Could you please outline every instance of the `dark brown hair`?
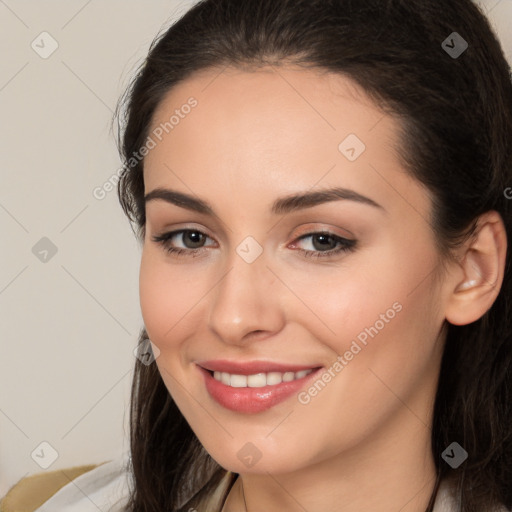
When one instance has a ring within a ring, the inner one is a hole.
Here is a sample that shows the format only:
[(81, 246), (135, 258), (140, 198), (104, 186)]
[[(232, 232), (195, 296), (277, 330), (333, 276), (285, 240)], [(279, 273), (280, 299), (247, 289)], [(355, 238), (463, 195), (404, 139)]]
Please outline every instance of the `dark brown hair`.
[[(118, 185), (119, 200), (140, 241), (145, 235), (143, 160), (132, 160), (146, 141), (155, 110), (171, 88), (197, 71), (228, 66), (249, 69), (264, 65), (280, 66), (287, 63), (345, 75), (358, 84), (383, 110), (398, 118), (402, 129), (400, 151), (406, 171), (430, 190), (434, 201), (432, 225), (441, 254), (449, 257), (454, 248), (472, 234), (478, 216), (492, 209), (500, 213), (505, 223), (508, 241), (512, 240), (511, 202), (503, 193), (512, 183), (512, 90), (510, 68), (484, 14), (469, 0), (237, 0), (201, 0), (152, 43), (148, 56), (118, 106), (118, 125), (120, 132), (120, 150), (125, 166)], [(508, 250), (503, 285), (493, 306), (477, 321), (463, 327), (449, 324), (435, 402), (431, 441), (438, 479), (428, 510), (432, 509), (439, 482), (449, 477), (455, 481), (463, 512), (480, 512), (500, 503), (512, 509), (512, 399), (511, 395), (512, 319), (511, 256)], [(205, 451), (167, 391), (155, 364), (147, 366), (137, 360), (132, 388), (131, 417), (131, 450), (134, 485), (129, 510), (151, 512), (178, 510), (195, 492), (209, 493), (226, 472)], [(443, 450), (456, 440), (470, 455), (458, 469), (453, 469), (440, 458)], [(441, 44), (455, 31), (469, 44), (460, 56), (451, 55)], [(142, 328), (139, 341), (148, 337)]]

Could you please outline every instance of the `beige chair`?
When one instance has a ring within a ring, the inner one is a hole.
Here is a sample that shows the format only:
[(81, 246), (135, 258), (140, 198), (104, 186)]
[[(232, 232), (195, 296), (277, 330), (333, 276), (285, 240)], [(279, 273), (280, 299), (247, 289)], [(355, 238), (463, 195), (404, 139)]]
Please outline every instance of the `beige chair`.
[(33, 512), (51, 497), (65, 485), (81, 475), (99, 466), (100, 464), (94, 465), (86, 465), (40, 473), (23, 478), (12, 487), (0, 502), (0, 512)]

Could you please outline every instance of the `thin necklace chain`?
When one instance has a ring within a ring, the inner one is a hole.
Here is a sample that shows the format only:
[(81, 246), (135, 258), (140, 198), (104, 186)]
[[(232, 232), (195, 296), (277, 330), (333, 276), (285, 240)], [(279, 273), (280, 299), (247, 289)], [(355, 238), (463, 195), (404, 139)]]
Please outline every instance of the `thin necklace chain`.
[(245, 508), (245, 512), (248, 512), (246, 501), (244, 489), (243, 482), (242, 478), (241, 481), (242, 491), (243, 497)]

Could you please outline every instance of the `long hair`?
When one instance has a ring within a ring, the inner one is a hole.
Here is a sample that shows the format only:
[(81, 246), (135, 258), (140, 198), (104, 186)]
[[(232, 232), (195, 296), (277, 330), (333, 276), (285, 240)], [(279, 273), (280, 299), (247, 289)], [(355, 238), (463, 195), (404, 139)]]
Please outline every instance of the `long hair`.
[[(119, 147), (124, 166), (118, 185), (119, 200), (137, 238), (142, 241), (145, 235), (143, 160), (138, 152), (145, 145), (155, 110), (172, 87), (198, 71), (229, 66), (243, 69), (290, 64), (341, 74), (355, 81), (384, 112), (400, 120), (400, 157), (407, 172), (428, 188), (433, 198), (432, 226), (440, 253), (447, 256), (474, 231), (476, 217), (489, 210), (497, 210), (504, 220), (508, 240), (512, 240), (511, 192), (512, 182), (512, 89), (510, 69), (498, 41), (482, 11), (468, 0), (201, 0), (153, 42), (146, 58), (117, 107)], [(463, 512), (480, 512), (500, 503), (512, 508), (512, 399), (511, 395), (512, 319), (511, 251), (507, 252), (503, 285), (492, 307), (477, 321), (460, 327), (449, 323), (435, 400), (431, 441), (438, 479), (427, 512), (431, 510), (440, 480), (453, 479)], [(130, 439), (134, 487), (130, 497), (130, 511), (155, 512), (178, 510), (190, 497), (211, 492), (226, 472), (202, 447), (167, 390), (155, 364), (147, 365), (136, 359), (130, 410)], [(440, 458), (444, 449), (456, 440), (468, 453), (467, 461), (454, 470)], [(461, 55), (450, 54), (453, 37), (461, 37), (468, 45)], [(142, 328), (139, 343), (148, 336)]]

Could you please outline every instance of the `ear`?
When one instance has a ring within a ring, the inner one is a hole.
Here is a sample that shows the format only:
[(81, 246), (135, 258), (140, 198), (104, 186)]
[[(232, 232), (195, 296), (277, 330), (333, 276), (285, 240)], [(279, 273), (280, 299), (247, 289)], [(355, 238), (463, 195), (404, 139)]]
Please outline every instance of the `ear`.
[(451, 288), (445, 310), (446, 320), (455, 325), (464, 325), (474, 322), (483, 316), (491, 307), (499, 293), (503, 281), (507, 247), (507, 241), (506, 230), (502, 218), (497, 211), (489, 211), (479, 217), (474, 235), (465, 245), (458, 257), (460, 269), (453, 273), (454, 279), (447, 285)]

